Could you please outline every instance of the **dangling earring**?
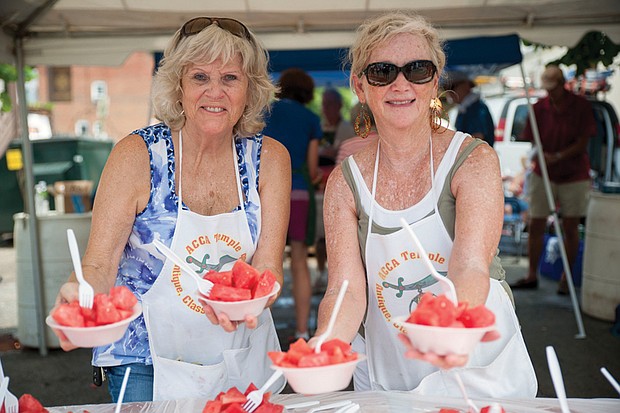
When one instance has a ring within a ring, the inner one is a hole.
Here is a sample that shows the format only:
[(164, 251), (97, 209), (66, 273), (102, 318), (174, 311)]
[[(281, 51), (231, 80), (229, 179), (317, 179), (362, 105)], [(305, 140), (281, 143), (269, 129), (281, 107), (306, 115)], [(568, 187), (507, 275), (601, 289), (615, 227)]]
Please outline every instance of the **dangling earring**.
[[(364, 105), (362, 104), (361, 108), (356, 117), (354, 124), (354, 129), (356, 134), (364, 139), (369, 135), (372, 126), (370, 117), (364, 108)], [(364, 131), (361, 130), (360, 125), (362, 118), (364, 123)]]
[(185, 115), (185, 112), (182, 106), (182, 102), (179, 100), (176, 101), (177, 105), (181, 107), (181, 112), (179, 114), (180, 117)]
[(431, 99), (430, 103), (429, 112), (429, 120), (430, 126), (433, 131), (437, 131), (442, 126), (441, 121), (444, 117), (443, 106), (441, 100), (437, 97)]

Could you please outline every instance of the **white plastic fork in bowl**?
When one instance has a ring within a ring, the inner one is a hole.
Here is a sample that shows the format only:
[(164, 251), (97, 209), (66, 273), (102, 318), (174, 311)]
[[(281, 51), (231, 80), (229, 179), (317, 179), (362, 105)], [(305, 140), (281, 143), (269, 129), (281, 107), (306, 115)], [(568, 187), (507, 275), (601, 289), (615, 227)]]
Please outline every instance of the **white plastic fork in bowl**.
[(441, 284), (445, 294), (454, 304), (456, 306), (458, 306), (458, 302), (455, 287), (451, 280), (446, 277), (439, 274), (431, 262), (426, 251), (413, 230), (404, 218), (400, 218), (401, 225), (409, 234), (414, 243), (418, 249), (421, 257), (423, 261), (428, 268), (432, 276)]
[(157, 249), (175, 264), (184, 272), (193, 277), (197, 284), (199, 292), (206, 297), (208, 297), (214, 284), (210, 281), (202, 278), (186, 263), (173, 251), (161, 242), (156, 239), (153, 242)]
[[(15, 410), (11, 413), (17, 413), (18, 400), (16, 396), (12, 393), (10, 391), (8, 388), (8, 377), (7, 380), (7, 387), (4, 395), (5, 397), (5, 410), (9, 413), (8, 406), (15, 406)], [(5, 378), (1, 360), (0, 361), (0, 383), (2, 383), (2, 380)], [(2, 401), (0, 401), (0, 406), (2, 406)]]
[(259, 407), (263, 401), (263, 395), (276, 380), (282, 376), (283, 372), (280, 370), (276, 370), (270, 377), (263, 385), (260, 389), (255, 390), (249, 393), (246, 397), (247, 401), (242, 407), (246, 412), (251, 413), (255, 411)]
[[(18, 413), (19, 405), (18, 400), (8, 389), (9, 381), (9, 377), (5, 376), (2, 383), (0, 390), (0, 407), (2, 404), (4, 402), (4, 408), (6, 413)], [(2, 399), (4, 397), (4, 401)]]
[(333, 307), (328, 326), (324, 333), (319, 336), (315, 346), (315, 353), (320, 353), (322, 345), (332, 332), (339, 310), (344, 298), (344, 296), (348, 287), (349, 281), (345, 279), (341, 285), (334, 307)]
[(91, 309), (93, 306), (95, 293), (93, 288), (83, 277), (80, 254), (75, 235), (72, 229), (67, 229), (67, 236), (70, 252), (75, 274), (79, 284), (78, 293), (79, 303), (80, 307)]

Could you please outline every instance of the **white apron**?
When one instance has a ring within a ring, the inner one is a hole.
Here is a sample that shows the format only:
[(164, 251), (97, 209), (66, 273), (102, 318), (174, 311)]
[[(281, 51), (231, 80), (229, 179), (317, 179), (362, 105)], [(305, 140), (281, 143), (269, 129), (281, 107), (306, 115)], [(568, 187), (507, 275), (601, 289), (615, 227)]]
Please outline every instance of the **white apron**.
[[(374, 172), (365, 255), (368, 287), (368, 307), (365, 322), (365, 339), (358, 335), (354, 343), (354, 350), (365, 352), (368, 358), (366, 363), (360, 364), (354, 376), (355, 390), (409, 390), (419, 394), (460, 396), (460, 390), (450, 371), (440, 370), (428, 362), (404, 358), (405, 347), (396, 339), (401, 330), (393, 322), (394, 316), (407, 315), (416, 307), (422, 293), (429, 291), (437, 295), (442, 293), (440, 285), (430, 274), (407, 232), (403, 229), (387, 235), (376, 234), (371, 232), (375, 200), (379, 152), (378, 148)], [(492, 342), (479, 344), (471, 355), (467, 366), (458, 370), (466, 385), (469, 394), (473, 397), (535, 397), (537, 390), (536, 377), (520, 331), (519, 325), (511, 301), (499, 281), (491, 279), (490, 291), (486, 304), (496, 315), (496, 323), (502, 338)], [(433, 213), (410, 225), (421, 241), (437, 271), (446, 275), (453, 243), (439, 215), (437, 205), (439, 188), (443, 187), (445, 176), (435, 182), (431, 143), (431, 198), (425, 198)], [(455, 139), (451, 145), (458, 145), (445, 153), (447, 159), (449, 151), (454, 159), (463, 139)]]
[[(236, 385), (243, 392), (251, 381), (259, 386), (272, 374), (266, 351), (279, 351), (280, 347), (270, 312), (267, 308), (259, 317), (258, 328), (251, 330), (240, 324), (236, 332), (228, 333), (208, 320), (198, 299), (196, 283), (190, 276), (181, 273), (179, 267), (166, 259), (158, 278), (148, 292), (143, 295), (142, 305), (149, 338), (149, 343), (154, 369), (154, 382), (153, 397), (154, 401), (187, 398), (213, 399), (219, 392)], [(239, 257), (250, 263), (256, 248), (251, 236), (245, 211), (237, 163), (235, 146), (233, 140), (233, 160), (235, 167), (240, 210), (213, 216), (203, 216), (183, 208), (181, 178), (178, 187), (178, 217), (170, 248), (194, 267), (199, 275), (203, 275), (210, 269), (228, 271)], [(179, 178), (182, 174), (182, 136), (180, 132), (179, 141)], [(286, 383), (282, 377), (277, 388), (282, 389)]]

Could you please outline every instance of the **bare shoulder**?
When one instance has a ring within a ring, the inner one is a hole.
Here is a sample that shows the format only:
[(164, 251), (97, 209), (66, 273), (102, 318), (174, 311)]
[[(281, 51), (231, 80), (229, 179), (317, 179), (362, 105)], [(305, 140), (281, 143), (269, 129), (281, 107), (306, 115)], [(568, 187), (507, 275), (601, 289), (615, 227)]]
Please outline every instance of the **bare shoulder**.
[(124, 170), (130, 170), (136, 172), (144, 170), (148, 173), (150, 169), (149, 164), (149, 154), (143, 139), (140, 135), (128, 135), (116, 143), (112, 149), (106, 165), (108, 169), (111, 168), (120, 168)]
[(135, 161), (142, 162), (149, 160), (147, 148), (145, 143), (141, 136), (133, 134), (125, 137), (115, 144), (110, 156), (113, 161), (117, 159), (122, 160), (125, 162), (131, 162)]
[[(494, 149), (487, 144), (480, 144), (470, 153), (456, 172), (452, 182), (453, 193), (456, 195), (459, 187), (466, 186), (470, 186), (480, 188), (490, 186), (496, 190), (501, 187), (501, 175), (498, 156)], [(461, 146), (459, 153), (461, 153), (475, 138), (467, 137)]]
[(286, 166), (286, 167), (290, 168), (290, 156), (285, 146), (278, 141), (268, 136), (263, 136), (263, 140), (261, 158), (263, 160), (275, 164), (275, 168)]
[[(485, 143), (478, 145), (468, 156), (462, 166), (469, 167), (499, 167), (499, 159), (496, 152), (492, 147)], [(463, 142), (459, 150), (459, 154), (472, 143), (475, 139), (468, 136)]]
[(355, 202), (353, 197), (353, 193), (343, 174), (342, 165), (337, 165), (330, 174), (327, 183), (325, 191), (325, 198), (324, 213), (325, 217), (332, 215), (344, 205), (346, 205), (353, 209), (355, 208)]

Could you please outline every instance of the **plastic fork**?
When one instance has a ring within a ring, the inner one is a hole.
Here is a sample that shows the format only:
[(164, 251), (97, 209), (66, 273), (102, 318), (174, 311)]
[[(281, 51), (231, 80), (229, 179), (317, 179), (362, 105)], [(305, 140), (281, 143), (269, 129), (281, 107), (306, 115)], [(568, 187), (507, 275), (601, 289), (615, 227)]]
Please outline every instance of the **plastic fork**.
[(1, 380), (0, 378), (0, 408), (1, 408), (4, 402), (8, 386), (8, 381), (6, 378), (2, 378)]
[(352, 403), (340, 408), (333, 413), (353, 413), (358, 412), (360, 408), (359, 404), (355, 403)]
[(246, 403), (242, 407), (246, 412), (251, 413), (258, 408), (263, 401), (263, 395), (272, 384), (283, 374), (282, 370), (276, 370), (260, 389), (252, 391), (247, 395), (247, 399)]
[(444, 292), (445, 292), (447, 297), (457, 306), (458, 304), (457, 297), (454, 285), (451, 280), (437, 272), (430, 260), (426, 251), (418, 238), (410, 226), (404, 218), (401, 218), (400, 221), (403, 228), (407, 231), (418, 249), (422, 259), (428, 268), (432, 276), (442, 284)]
[(620, 394), (620, 385), (611, 374), (605, 367), (601, 367), (600, 371), (605, 377), (616, 391)]
[(546, 351), (547, 361), (555, 391), (559, 402), (562, 413), (571, 413), (569, 408), (565, 391), (564, 383), (561, 370), (557, 356), (556, 352), (552, 346), (547, 346)]
[(315, 413), (320, 411), (334, 409), (352, 405), (352, 400), (345, 400), (322, 405), (311, 409), (306, 413)]
[(315, 346), (315, 353), (320, 353), (322, 345), (332, 332), (339, 310), (344, 298), (349, 282), (346, 278), (341, 285), (334, 307), (333, 307), (328, 326), (324, 333), (319, 336)]
[(480, 411), (478, 408), (474, 403), (472, 399), (470, 399), (467, 393), (463, 382), (460, 376), (457, 371), (454, 371), (454, 376), (461, 391), (462, 395), (470, 409), (475, 413), (479, 413)]
[(169, 248), (157, 239), (156, 238), (153, 242), (157, 249), (175, 264), (183, 271), (189, 275), (193, 277), (197, 284), (199, 292), (206, 297), (208, 297), (212, 288), (214, 284), (210, 281), (202, 278), (184, 261), (175, 253)]
[(121, 408), (126, 388), (130, 372), (131, 371), (131, 367), (127, 367), (125, 371), (118, 398), (115, 409), (115, 413), (120, 413)]
[(85, 280), (83, 276), (80, 255), (75, 235), (72, 229), (67, 229), (67, 235), (70, 252), (75, 274), (79, 284), (78, 293), (79, 303), (80, 307), (92, 309), (94, 298), (94, 288)]
[(18, 413), (18, 400), (8, 389), (9, 381), (9, 377), (5, 376), (0, 389), (0, 406), (2, 406), (2, 398), (4, 398), (4, 407), (6, 413)]

